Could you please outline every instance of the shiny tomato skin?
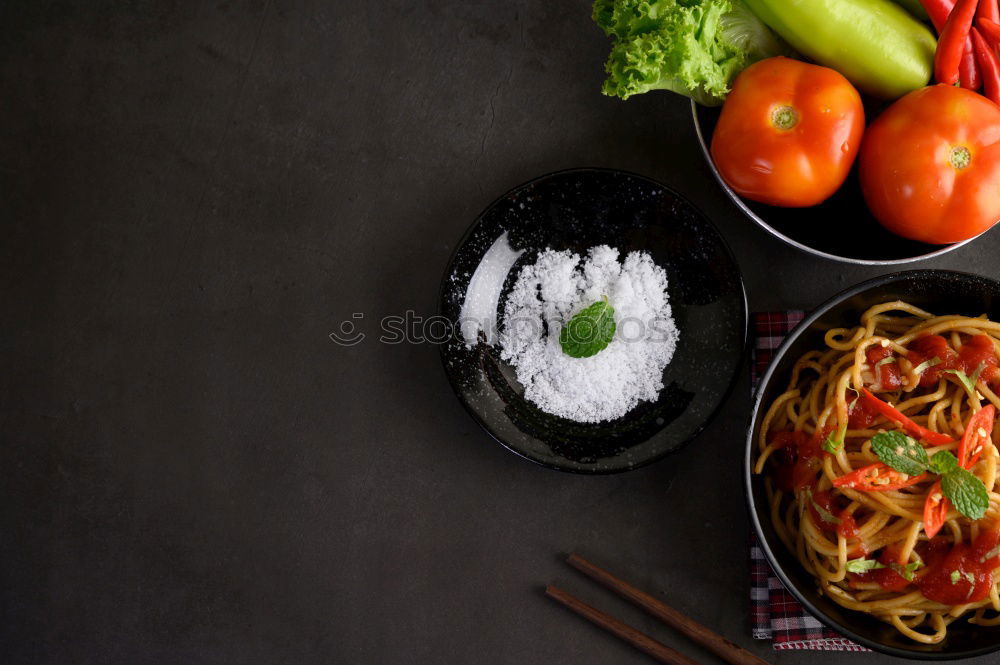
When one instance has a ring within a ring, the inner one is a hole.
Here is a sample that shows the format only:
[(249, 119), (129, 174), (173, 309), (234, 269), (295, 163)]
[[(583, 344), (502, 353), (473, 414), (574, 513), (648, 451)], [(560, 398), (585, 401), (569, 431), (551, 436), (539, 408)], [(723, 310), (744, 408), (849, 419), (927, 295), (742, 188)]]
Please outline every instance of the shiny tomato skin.
[[(859, 175), (865, 199), (872, 213), (889, 231), (907, 238), (932, 244), (948, 244), (972, 238), (990, 228), (1000, 217), (1000, 107), (976, 93), (952, 86), (934, 85), (913, 92), (898, 100), (872, 123), (865, 134), (859, 161)], [(952, 164), (953, 149), (967, 149), (968, 163), (960, 168)]]
[[(724, 181), (742, 197), (775, 206), (804, 207), (815, 205), (829, 198), (844, 182), (859, 151), (864, 130), (864, 110), (859, 93), (841, 74), (831, 69), (783, 57), (775, 57), (760, 61), (744, 70), (736, 79), (723, 107), (711, 144), (712, 158)], [(787, 107), (795, 110), (797, 121), (790, 129), (782, 129), (775, 125), (774, 111)]]

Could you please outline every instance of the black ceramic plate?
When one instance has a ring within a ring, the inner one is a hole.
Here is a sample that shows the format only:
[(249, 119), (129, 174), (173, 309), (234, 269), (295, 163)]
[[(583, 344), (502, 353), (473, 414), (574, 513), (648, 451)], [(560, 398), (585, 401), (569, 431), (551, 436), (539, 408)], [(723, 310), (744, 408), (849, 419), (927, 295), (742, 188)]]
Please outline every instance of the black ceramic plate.
[(855, 641), (876, 650), (900, 657), (925, 660), (957, 659), (980, 655), (1000, 649), (1000, 627), (978, 627), (963, 620), (950, 624), (945, 642), (937, 645), (920, 645), (904, 638), (894, 628), (864, 614), (844, 609), (818, 593), (816, 583), (783, 544), (773, 529), (762, 479), (751, 474), (754, 445), (766, 408), (787, 386), (791, 369), (797, 359), (808, 350), (824, 348), (823, 335), (830, 327), (857, 327), (861, 313), (873, 304), (900, 299), (936, 314), (988, 315), (992, 320), (1000, 320), (1000, 282), (973, 275), (949, 271), (927, 270), (897, 273), (871, 280), (849, 289), (819, 307), (792, 332), (777, 352), (755, 395), (752, 419), (747, 438), (744, 463), (744, 473), (751, 519), (769, 562), (786, 587), (815, 616), (827, 625)]
[(940, 256), (970, 241), (941, 246), (911, 241), (892, 234), (885, 230), (871, 214), (865, 204), (855, 169), (850, 174), (847, 181), (835, 195), (821, 205), (808, 208), (783, 208), (770, 206), (743, 199), (724, 182), (715, 166), (710, 154), (709, 147), (720, 112), (718, 108), (703, 107), (692, 102), (692, 111), (696, 131), (706, 159), (715, 177), (727, 195), (747, 217), (781, 240), (805, 252), (828, 259), (856, 264), (879, 265), (895, 265)]
[(584, 251), (602, 243), (619, 249), (622, 256), (633, 250), (645, 251), (668, 273), (668, 293), (680, 335), (673, 361), (664, 369), (664, 387), (656, 402), (643, 402), (620, 419), (596, 424), (582, 424), (547, 414), (525, 400), (512, 368), (500, 358), (500, 348), (481, 340), (469, 349), (460, 333), (441, 347), (444, 367), (457, 396), (488, 433), (515, 453), (549, 467), (584, 473), (610, 473), (632, 469), (659, 458), (688, 442), (704, 427), (727, 396), (738, 373), (745, 349), (747, 310), (742, 280), (734, 259), (718, 231), (691, 204), (662, 185), (638, 175), (603, 169), (580, 169), (549, 174), (518, 187), (499, 198), (480, 215), (460, 243), (447, 268), (440, 293), (440, 313), (457, 326), (471, 279), (490, 248), (504, 236), (514, 252), (524, 250), (516, 261), (501, 261), (499, 281), (504, 283), (496, 305), (487, 308), (500, 320), (506, 298), (522, 266), (532, 263), (541, 249)]

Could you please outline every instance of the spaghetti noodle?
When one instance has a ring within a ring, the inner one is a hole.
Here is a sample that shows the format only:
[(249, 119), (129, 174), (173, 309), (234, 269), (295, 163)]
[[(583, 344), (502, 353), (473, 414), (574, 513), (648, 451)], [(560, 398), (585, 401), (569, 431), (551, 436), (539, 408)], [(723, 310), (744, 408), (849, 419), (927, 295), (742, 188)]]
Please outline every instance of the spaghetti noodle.
[(890, 624), (912, 640), (933, 645), (944, 640), (949, 624), (962, 617), (978, 625), (1000, 625), (1000, 534), (1000, 494), (994, 413), (1000, 406), (1000, 368), (1000, 324), (983, 317), (937, 316), (902, 301), (879, 304), (864, 312), (857, 327), (828, 330), (825, 335), (825, 349), (809, 351), (795, 363), (787, 390), (772, 402), (761, 424), (755, 473), (764, 474), (771, 516), (777, 534), (818, 582), (821, 592), (843, 607), (864, 612)]

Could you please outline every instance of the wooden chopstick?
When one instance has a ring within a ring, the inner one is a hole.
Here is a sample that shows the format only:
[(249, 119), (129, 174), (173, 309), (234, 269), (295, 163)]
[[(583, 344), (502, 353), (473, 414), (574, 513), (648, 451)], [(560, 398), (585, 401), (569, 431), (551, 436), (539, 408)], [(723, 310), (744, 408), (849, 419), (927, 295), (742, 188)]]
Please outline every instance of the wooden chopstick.
[(668, 625), (687, 636), (714, 654), (733, 665), (769, 665), (767, 662), (675, 609), (627, 583), (574, 553), (568, 557), (567, 562), (573, 567), (592, 579), (631, 602)]
[(663, 663), (670, 665), (699, 665), (699, 663), (679, 652), (665, 645), (642, 632), (587, 604), (557, 587), (550, 585), (545, 588), (545, 594), (578, 614)]

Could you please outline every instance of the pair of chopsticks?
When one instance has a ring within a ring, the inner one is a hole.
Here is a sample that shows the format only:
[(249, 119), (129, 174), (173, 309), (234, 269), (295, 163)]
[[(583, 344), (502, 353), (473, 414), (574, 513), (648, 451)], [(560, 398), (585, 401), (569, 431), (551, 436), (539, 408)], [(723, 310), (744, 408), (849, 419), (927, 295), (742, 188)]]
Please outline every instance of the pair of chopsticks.
[[(680, 612), (573, 553), (567, 559), (568, 564), (600, 584), (636, 605), (651, 615), (687, 636), (706, 649), (732, 665), (769, 665), (765, 661)], [(663, 663), (670, 665), (699, 665), (696, 661), (634, 628), (585, 603), (568, 593), (552, 585), (548, 585), (545, 590), (546, 595), (578, 614)]]

